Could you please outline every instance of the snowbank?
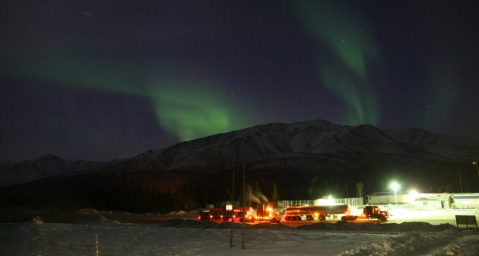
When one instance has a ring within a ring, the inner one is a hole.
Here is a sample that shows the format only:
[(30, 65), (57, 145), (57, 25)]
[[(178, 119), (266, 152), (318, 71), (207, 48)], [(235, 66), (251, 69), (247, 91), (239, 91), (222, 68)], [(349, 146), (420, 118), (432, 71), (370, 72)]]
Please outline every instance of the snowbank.
[[(453, 229), (443, 231), (413, 232), (350, 230), (337, 230), (331, 231), (320, 229), (289, 228), (285, 226), (265, 223), (256, 226), (246, 225), (243, 230), (238, 223), (233, 223), (233, 247), (230, 247), (230, 223), (222, 223), (173, 220), (161, 225), (125, 224), (68, 224), (52, 223), (36, 224), (31, 222), (0, 224), (0, 255), (38, 255), (73, 256), (94, 255), (98, 251), (100, 255), (223, 255), (273, 255), (277, 256), (294, 255), (340, 255), (344, 256), (359, 255), (434, 255), (438, 256), (449, 255), (467, 256), (472, 255), (479, 255), (479, 232)], [(244, 230), (245, 251), (240, 249)], [(417, 228), (429, 228), (416, 224), (408, 224)], [(401, 225), (390, 225), (395, 228)]]
[(395, 232), (418, 231), (440, 231), (444, 230), (455, 229), (454, 225), (446, 224), (434, 225), (424, 222), (404, 222), (399, 224), (395, 223), (387, 224), (365, 223), (339, 222), (335, 223), (318, 223), (310, 225), (298, 226), (297, 229), (313, 229), (336, 230), (342, 230), (365, 231), (376, 231)]
[[(296, 229), (246, 228), (235, 227), (233, 231), (233, 247), (229, 247), (230, 237), (230, 230), (222, 227), (230, 226), (218, 224), (218, 228), (206, 228), (208, 229), (166, 227), (159, 225), (120, 224), (70, 224), (48, 223), (37, 225), (30, 223), (17, 223), (13, 224), (0, 224), (0, 255), (37, 255), (74, 256), (95, 255), (97, 242), (100, 255), (233, 255), (273, 255), (277, 256), (290, 255), (336, 255), (344, 250), (353, 249), (365, 243), (371, 243), (379, 241), (388, 236), (387, 234), (359, 234), (352, 232), (328, 232), (320, 230), (309, 231)], [(246, 250), (241, 250), (241, 241), (243, 230), (244, 232)]]
[(44, 222), (42, 218), (38, 216), (34, 217), (31, 221), (31, 223), (39, 225), (39, 224), (43, 224)]
[[(404, 222), (400, 224), (395, 223), (389, 224), (385, 224), (363, 223), (361, 224), (349, 222), (339, 222), (337, 223), (317, 223), (309, 225), (304, 225), (296, 227), (291, 227), (281, 224), (264, 223), (254, 224), (248, 224), (244, 226), (247, 228), (272, 229), (288, 229), (311, 230), (345, 231), (361, 231), (384, 232), (411, 232), (409, 231), (434, 232), (448, 230), (456, 230), (456, 227), (449, 224), (434, 225), (424, 222)], [(201, 221), (178, 219), (172, 219), (165, 222), (163, 226), (167, 227), (192, 228), (230, 228), (231, 223), (227, 222)], [(240, 223), (233, 223), (233, 228), (241, 228), (242, 224)]]
[(170, 215), (184, 215), (187, 213), (184, 211), (180, 210), (178, 211), (174, 211), (167, 213)]
[(448, 245), (443, 248), (437, 250), (431, 255), (436, 256), (445, 256), (454, 255), (471, 256), (475, 256), (479, 255), (479, 235), (475, 234), (471, 234), (473, 235), (468, 235), (460, 237)]
[(390, 256), (409, 255), (413, 253), (417, 253), (423, 251), (427, 251), (437, 246), (443, 245), (454, 239), (459, 233), (452, 231), (445, 231), (447, 232), (435, 233), (420, 233), (416, 232), (408, 233), (394, 237), (391, 237), (376, 243), (367, 244), (355, 249), (339, 254), (342, 256), (360, 256), (364, 255), (377, 256)]
[[(200, 221), (192, 220), (176, 219), (172, 219), (167, 221), (161, 226), (167, 227), (188, 228), (220, 228), (218, 229), (230, 228), (231, 224), (235, 229), (241, 228), (242, 224), (240, 223), (221, 222), (221, 223), (216, 222), (212, 221)], [(248, 229), (253, 227), (252, 225), (245, 225), (245, 229), (246, 227)]]

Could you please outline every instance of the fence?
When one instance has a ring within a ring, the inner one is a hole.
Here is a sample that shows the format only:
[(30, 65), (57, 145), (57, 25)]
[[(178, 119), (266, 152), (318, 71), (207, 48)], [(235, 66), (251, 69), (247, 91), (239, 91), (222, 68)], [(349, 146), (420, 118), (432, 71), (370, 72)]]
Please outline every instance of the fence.
[(296, 206), (306, 206), (304, 205), (310, 206), (314, 205), (314, 201), (312, 200), (281, 200), (283, 201), (278, 201), (278, 210), (281, 211), (287, 208), (287, 207)]
[(356, 197), (352, 198), (344, 198), (334, 199), (335, 203), (340, 204), (345, 204), (353, 206), (361, 206), (365, 204), (364, 202), (364, 198), (360, 197)]

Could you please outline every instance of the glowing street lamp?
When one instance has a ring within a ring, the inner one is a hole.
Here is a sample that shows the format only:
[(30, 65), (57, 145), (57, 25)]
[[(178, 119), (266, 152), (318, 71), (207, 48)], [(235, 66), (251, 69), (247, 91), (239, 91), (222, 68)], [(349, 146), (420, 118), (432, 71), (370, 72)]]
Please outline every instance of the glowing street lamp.
[(412, 189), (410, 190), (409, 191), (409, 200), (410, 202), (414, 202), (418, 196), (418, 194), (417, 190), (413, 189)]
[(400, 188), (400, 184), (395, 181), (394, 181), (392, 182), (391, 182), (389, 186), (391, 190), (392, 189), (394, 191), (395, 199), (395, 203), (397, 207), (397, 192)]

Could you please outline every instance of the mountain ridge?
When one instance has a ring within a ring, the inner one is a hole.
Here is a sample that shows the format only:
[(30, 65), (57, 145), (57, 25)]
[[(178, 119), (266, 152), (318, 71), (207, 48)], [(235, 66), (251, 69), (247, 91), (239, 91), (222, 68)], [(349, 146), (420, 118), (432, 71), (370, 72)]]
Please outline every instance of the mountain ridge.
[[(229, 183), (233, 172), (239, 181), (241, 169), (247, 173), (246, 180), (249, 185), (254, 184), (268, 195), (276, 183), (284, 198), (316, 198), (327, 192), (346, 197), (355, 196), (355, 185), (359, 182), (365, 183), (366, 191), (382, 191), (388, 179), (397, 178), (408, 184), (420, 187), (425, 191), (452, 192), (459, 189), (457, 182), (457, 168), (467, 169), (472, 160), (479, 158), (479, 143), (460, 137), (437, 134), (418, 129), (380, 129), (371, 125), (348, 126), (335, 124), (322, 120), (315, 120), (289, 124), (281, 123), (266, 124), (179, 143), (162, 150), (149, 150), (127, 159), (113, 161), (65, 175), (55, 175), (21, 184), (14, 185), (6, 190), (14, 198), (28, 190), (30, 195), (21, 198), (29, 202), (33, 193), (37, 196), (48, 191), (51, 197), (42, 199), (46, 204), (52, 200), (51, 195), (56, 193), (76, 197), (79, 192), (86, 205), (99, 208), (106, 207), (145, 209), (134, 203), (128, 203), (121, 199), (135, 197), (140, 194), (160, 200), (166, 205), (180, 204), (187, 208), (193, 205), (228, 199)], [(463, 171), (464, 190), (476, 190), (473, 173)], [(64, 198), (59, 196), (58, 201), (63, 202)], [(117, 198), (112, 203), (110, 198)]]
[(60, 175), (73, 175), (78, 172), (85, 170), (97, 168), (103, 165), (102, 163), (82, 160), (65, 160), (53, 154), (46, 154), (36, 158), (18, 163), (4, 164), (0, 166), (0, 185), (6, 186), (28, 182), (44, 178)]

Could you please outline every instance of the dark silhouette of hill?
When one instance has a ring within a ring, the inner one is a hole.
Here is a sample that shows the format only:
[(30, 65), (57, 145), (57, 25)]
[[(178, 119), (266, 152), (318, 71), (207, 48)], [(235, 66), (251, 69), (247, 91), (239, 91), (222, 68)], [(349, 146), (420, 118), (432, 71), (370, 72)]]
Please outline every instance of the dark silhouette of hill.
[[(406, 185), (414, 186), (429, 192), (449, 192), (458, 191), (458, 169), (462, 169), (463, 188), (468, 191), (477, 190), (477, 179), (471, 165), (472, 160), (479, 158), (479, 143), (463, 137), (441, 135), (418, 129), (383, 130), (370, 125), (348, 126), (334, 124), (321, 120), (289, 124), (277, 123), (263, 125), (180, 143), (162, 150), (152, 150), (125, 160), (106, 163), (99, 167), (86, 169), (68, 176), (60, 175), (3, 188), (2, 194), (9, 195), (1, 198), (3, 205), (23, 205), (39, 207), (54, 206), (65, 208), (92, 207), (103, 209), (119, 209), (139, 211), (173, 208), (193, 208), (207, 203), (230, 199), (232, 173), (234, 169), (239, 182), (244, 169), (247, 182), (254, 190), (272, 198), (273, 183), (277, 185), (281, 199), (317, 198), (329, 194), (346, 197), (356, 196), (356, 183), (363, 182), (366, 192), (385, 191), (389, 180), (396, 178)], [(241, 185), (237, 181), (236, 196)]]

